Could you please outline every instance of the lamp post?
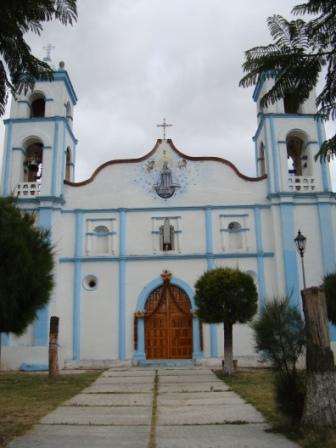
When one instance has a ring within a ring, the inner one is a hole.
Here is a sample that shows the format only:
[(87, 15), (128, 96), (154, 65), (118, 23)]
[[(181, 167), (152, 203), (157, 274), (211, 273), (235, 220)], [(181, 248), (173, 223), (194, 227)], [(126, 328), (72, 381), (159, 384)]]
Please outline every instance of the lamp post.
[(303, 279), (303, 283), (304, 291), (306, 288), (306, 283), (304, 265), (304, 253), (305, 251), (307, 238), (302, 234), (299, 229), (297, 236), (294, 240), (297, 250), (301, 258), (302, 271)]

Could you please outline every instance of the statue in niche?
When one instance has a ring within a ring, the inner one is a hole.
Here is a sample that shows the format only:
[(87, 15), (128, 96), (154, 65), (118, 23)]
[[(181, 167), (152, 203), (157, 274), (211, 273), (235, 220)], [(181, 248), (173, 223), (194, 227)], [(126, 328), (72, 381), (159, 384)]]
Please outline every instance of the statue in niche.
[(181, 188), (179, 184), (173, 182), (172, 173), (168, 166), (168, 162), (164, 161), (163, 165), (158, 182), (154, 185), (154, 189), (158, 195), (162, 198), (166, 199), (172, 197), (174, 194), (177, 188)]

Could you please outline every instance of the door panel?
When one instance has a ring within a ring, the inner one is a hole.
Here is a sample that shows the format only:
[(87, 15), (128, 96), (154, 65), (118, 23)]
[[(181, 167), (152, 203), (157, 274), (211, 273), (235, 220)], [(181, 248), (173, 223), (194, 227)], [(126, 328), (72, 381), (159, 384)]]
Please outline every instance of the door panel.
[(146, 303), (145, 309), (146, 313), (145, 322), (145, 348), (147, 359), (179, 359), (177, 358), (190, 359), (192, 356), (192, 324), (191, 307), (189, 299), (183, 290), (175, 286), (165, 284), (151, 293)]

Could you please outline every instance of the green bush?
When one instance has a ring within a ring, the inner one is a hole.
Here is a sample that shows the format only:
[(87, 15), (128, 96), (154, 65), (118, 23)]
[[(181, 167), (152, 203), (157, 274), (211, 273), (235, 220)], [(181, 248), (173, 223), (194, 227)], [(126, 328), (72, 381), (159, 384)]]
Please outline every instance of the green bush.
[(299, 310), (289, 304), (289, 299), (287, 297), (279, 299), (275, 298), (264, 306), (259, 316), (251, 325), (254, 331), (256, 345), (256, 349), (262, 352), (264, 356), (270, 360), (275, 368), (287, 374), (295, 370), (297, 361), (302, 352), (305, 345), (305, 337), (304, 324)]
[(270, 360), (277, 372), (275, 376), (276, 400), (279, 408), (290, 420), (293, 425), (299, 422), (302, 416), (305, 393), (305, 384), (303, 375), (299, 374), (296, 369), (296, 364), (299, 357), (302, 353), (305, 345), (305, 337), (304, 324), (299, 310), (289, 304), (289, 299), (286, 297), (279, 299), (274, 299), (266, 304), (261, 311), (259, 318), (252, 323), (256, 344), (256, 349), (262, 352), (264, 356)]
[(332, 273), (325, 276), (323, 280), (324, 280), (323, 285), (324, 286), (326, 299), (328, 316), (329, 320), (335, 325), (336, 325), (336, 273)]

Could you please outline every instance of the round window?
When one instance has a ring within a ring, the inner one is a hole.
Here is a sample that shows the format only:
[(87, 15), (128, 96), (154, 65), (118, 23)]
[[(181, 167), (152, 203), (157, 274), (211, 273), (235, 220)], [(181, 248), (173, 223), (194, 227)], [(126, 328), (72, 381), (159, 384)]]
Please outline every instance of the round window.
[(85, 276), (83, 280), (83, 287), (87, 290), (94, 290), (97, 288), (98, 280), (96, 276), (91, 274), (86, 276)]

